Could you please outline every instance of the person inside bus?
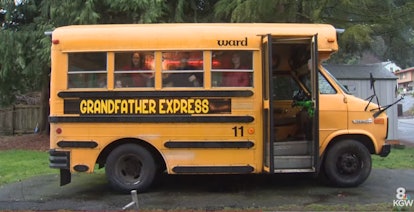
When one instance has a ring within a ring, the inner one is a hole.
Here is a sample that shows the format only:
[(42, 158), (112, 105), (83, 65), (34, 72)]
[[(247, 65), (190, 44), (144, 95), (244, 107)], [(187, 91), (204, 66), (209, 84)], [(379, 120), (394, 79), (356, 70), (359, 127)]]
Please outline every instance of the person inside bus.
[[(294, 60), (298, 67), (293, 70), (301, 82), (308, 90), (308, 92), (312, 92), (311, 85), (311, 77), (312, 61), (310, 58), (310, 54), (305, 53), (303, 54), (299, 54), (299, 57)], [(312, 140), (312, 124), (311, 117), (304, 106), (296, 115), (296, 119), (297, 131), (295, 135), (296, 139), (301, 139)], [(298, 93), (303, 93), (305, 97), (310, 98), (304, 91)]]
[[(116, 82), (117, 87), (118, 86), (127, 87), (146, 87), (151, 84), (151, 74), (145, 73), (131, 73), (124, 77), (125, 81), (126, 82)], [(131, 63), (130, 65), (123, 68), (125, 70), (137, 71), (138, 70), (149, 70), (149, 68), (145, 66), (144, 57), (138, 52), (134, 52), (131, 57)]]
[(310, 80), (311, 75), (312, 61), (311, 59), (308, 59), (303, 65), (298, 68), (294, 70), (296, 75), (299, 79), (305, 86), (310, 92), (311, 90), (311, 78)]
[[(222, 79), (222, 86), (227, 87), (245, 87), (250, 86), (250, 81), (251, 83), (250, 77), (248, 72), (223, 72)], [(232, 55), (231, 59), (232, 65), (232, 69), (249, 69), (249, 68), (243, 65), (241, 59), (240, 54), (236, 52)]]
[[(202, 73), (171, 73), (163, 79), (163, 83), (165, 87), (199, 87), (203, 86), (203, 78)], [(180, 62), (176, 70), (196, 70), (198, 69), (190, 64), (189, 63), (190, 56), (189, 52), (184, 52), (181, 57)]]

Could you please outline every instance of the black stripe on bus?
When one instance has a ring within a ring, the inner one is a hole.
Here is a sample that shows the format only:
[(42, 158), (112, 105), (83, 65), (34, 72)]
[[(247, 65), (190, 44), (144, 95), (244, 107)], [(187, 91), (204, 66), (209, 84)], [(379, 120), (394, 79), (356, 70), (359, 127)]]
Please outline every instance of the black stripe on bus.
[(200, 142), (202, 141), (169, 141), (164, 144), (165, 147), (170, 148), (250, 148), (254, 146), (254, 143), (250, 141), (234, 141), (230, 142), (212, 141)]
[(63, 148), (94, 148), (98, 146), (98, 144), (96, 142), (92, 141), (60, 141), (56, 144), (60, 147)]
[(249, 97), (253, 95), (253, 91), (249, 90), (239, 91), (230, 91), (225, 91), (62, 91), (58, 93), (58, 96), (62, 98), (121, 98), (144, 97), (178, 97)]
[(233, 123), (231, 122), (240, 123), (249, 123), (254, 121), (254, 117), (250, 116), (186, 116), (182, 115), (170, 116), (164, 116), (150, 115), (146, 116), (132, 115), (124, 116), (126, 115), (116, 115), (98, 116), (85, 115), (81, 116), (71, 116), (73, 117), (65, 116), (53, 116), (49, 117), (49, 123), (74, 123), (78, 122), (91, 123), (120, 123), (124, 122), (129, 123)]
[(222, 174), (245, 174), (250, 173), (254, 171), (254, 168), (251, 166), (200, 166), (177, 166), (172, 169), (175, 173), (185, 173), (206, 174), (211, 173)]

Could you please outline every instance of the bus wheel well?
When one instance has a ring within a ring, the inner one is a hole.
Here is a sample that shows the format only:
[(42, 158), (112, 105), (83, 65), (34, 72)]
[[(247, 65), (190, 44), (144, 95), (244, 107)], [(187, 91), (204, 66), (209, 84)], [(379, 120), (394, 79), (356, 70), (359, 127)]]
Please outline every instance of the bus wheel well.
[(363, 144), (368, 150), (371, 154), (375, 154), (375, 148), (373, 144), (373, 142), (368, 136), (360, 134), (354, 134), (350, 135), (341, 135), (334, 138), (328, 145), (327, 150), (333, 146), (337, 143), (342, 141), (345, 140), (354, 140), (359, 142)]
[(96, 163), (99, 165), (99, 168), (103, 168), (105, 166), (106, 160), (109, 154), (116, 148), (122, 145), (126, 144), (130, 144), (130, 143), (139, 145), (143, 147), (149, 151), (153, 156), (156, 163), (158, 167), (158, 171), (162, 171), (166, 169), (166, 165), (164, 160), (163, 158), (157, 149), (143, 140), (134, 138), (123, 138), (113, 142), (104, 148), (99, 155)]

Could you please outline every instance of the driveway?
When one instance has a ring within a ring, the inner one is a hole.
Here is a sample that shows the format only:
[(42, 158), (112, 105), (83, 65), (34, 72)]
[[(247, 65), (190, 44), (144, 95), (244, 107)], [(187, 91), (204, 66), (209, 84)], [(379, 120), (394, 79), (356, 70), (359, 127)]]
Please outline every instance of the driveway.
[[(406, 116), (404, 117), (399, 117), (398, 120), (398, 138), (401, 144), (403, 144), (407, 146), (414, 147), (414, 116)], [(403, 100), (401, 102), (404, 113), (405, 112), (409, 111), (410, 109), (414, 107), (414, 97), (410, 96), (405, 96)]]
[(398, 134), (400, 143), (405, 145), (407, 146), (414, 147), (414, 118), (410, 117), (411, 118), (399, 118), (398, 121)]
[[(289, 174), (283, 175), (265, 175), (209, 176), (204, 175), (194, 176), (190, 175), (170, 176), (166, 175), (161, 177), (156, 185), (146, 193), (138, 194), (139, 210), (182, 210), (186, 209), (205, 210), (257, 209), (300, 210), (306, 206), (313, 204), (329, 205), (342, 204), (354, 205), (359, 204), (363, 205), (367, 204), (386, 203), (391, 206), (396, 198), (397, 188), (405, 188), (407, 196), (414, 197), (414, 170), (386, 169), (373, 169), (370, 176), (365, 183), (355, 188), (338, 188), (330, 187), (320, 183), (310, 176)], [(131, 201), (131, 195), (118, 194), (109, 189), (104, 174), (85, 175), (74, 175), (71, 184), (60, 187), (58, 175), (48, 175), (35, 177), (30, 179), (0, 187), (0, 210), (57, 210), (61, 209), (72, 210), (120, 210)], [(400, 142), (408, 146), (414, 146), (414, 118), (400, 118), (398, 123)], [(405, 108), (414, 103), (413, 98), (404, 99)], [(414, 205), (409, 209), (414, 211)]]
[[(365, 183), (355, 188), (335, 188), (326, 186), (317, 182), (317, 180), (305, 175), (253, 175), (231, 176), (190, 176), (186, 175), (176, 176), (162, 176), (158, 184), (146, 193), (138, 194), (139, 210), (173, 210), (196, 209), (200, 210), (245, 209), (294, 209), (298, 210), (310, 204), (319, 204), (323, 205), (342, 204), (348, 205), (386, 203), (391, 207), (396, 197), (396, 190), (401, 187), (405, 188), (409, 196), (414, 197), (414, 170), (404, 170), (374, 169)], [(116, 194), (107, 187), (106, 180), (103, 174), (85, 175), (74, 175), (71, 184), (59, 188), (59, 180), (57, 175), (49, 175), (41, 176), (13, 184), (6, 185), (0, 188), (0, 209), (11, 210), (57, 210), (61, 209), (74, 210), (120, 210), (131, 201), (131, 195)]]

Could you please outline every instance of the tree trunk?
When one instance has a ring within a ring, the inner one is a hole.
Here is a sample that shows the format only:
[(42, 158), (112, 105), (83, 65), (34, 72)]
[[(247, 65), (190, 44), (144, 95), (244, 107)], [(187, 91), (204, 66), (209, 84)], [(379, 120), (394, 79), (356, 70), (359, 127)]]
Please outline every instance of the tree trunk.
[(39, 127), (39, 131), (41, 134), (45, 134), (49, 135), (50, 133), (50, 127), (48, 119), (50, 113), (49, 106), (50, 84), (50, 74), (48, 73), (45, 78), (44, 82), (42, 86), (41, 97), (41, 115)]

